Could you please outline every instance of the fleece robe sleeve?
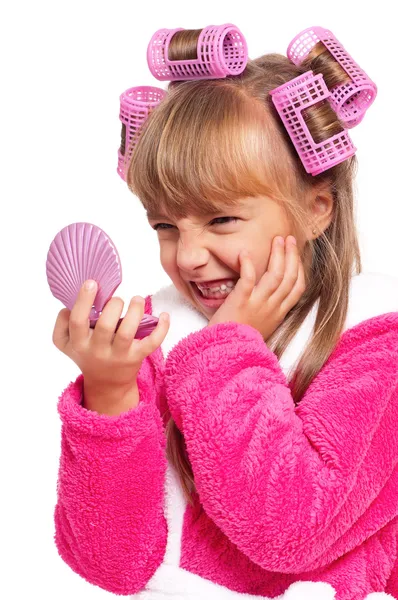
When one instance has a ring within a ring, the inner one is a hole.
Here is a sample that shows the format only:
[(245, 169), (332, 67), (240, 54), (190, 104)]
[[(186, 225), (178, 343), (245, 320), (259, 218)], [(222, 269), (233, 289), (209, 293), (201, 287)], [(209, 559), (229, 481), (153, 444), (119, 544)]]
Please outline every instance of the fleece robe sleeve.
[(166, 467), (164, 428), (156, 401), (156, 388), (151, 364), (148, 358), (143, 362), (137, 378), (140, 400), (138, 407), (116, 416), (110, 416), (87, 410), (81, 406), (83, 375), (69, 385), (59, 399), (58, 410), (62, 422), (61, 453), (57, 489), (57, 503), (55, 509), (55, 543), (62, 559), (78, 574), (89, 582), (115, 594), (128, 595), (141, 591), (163, 560), (166, 544), (166, 524), (163, 511), (164, 484)]
[(262, 568), (275, 572), (298, 573), (312, 570), (330, 563), (361, 543), (398, 515), (398, 460), (398, 313), (389, 313), (363, 322), (344, 332), (332, 354), (312, 382), (300, 403), (295, 406), (286, 378), (274, 353), (267, 347), (258, 331), (249, 326), (232, 322), (217, 324), (192, 333), (173, 347), (166, 361), (165, 379), (168, 402), (172, 417), (184, 435), (198, 493), (205, 511), (238, 548)]

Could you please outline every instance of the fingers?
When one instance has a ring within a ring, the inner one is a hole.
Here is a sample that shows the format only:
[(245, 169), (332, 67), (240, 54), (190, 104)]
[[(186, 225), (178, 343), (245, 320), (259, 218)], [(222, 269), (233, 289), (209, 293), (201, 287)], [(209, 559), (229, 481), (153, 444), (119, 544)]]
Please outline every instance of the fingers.
[(161, 313), (160, 316), (159, 321), (155, 329), (151, 333), (150, 335), (140, 340), (138, 348), (142, 354), (142, 359), (143, 359), (150, 354), (156, 350), (162, 343), (166, 336), (169, 329), (170, 323), (170, 318), (168, 313)]
[(282, 313), (285, 314), (296, 304), (302, 295), (305, 289), (305, 279), (304, 268), (302, 263), (297, 245), (293, 243), (293, 236), (288, 236), (285, 243), (286, 247), (285, 258), (285, 270), (282, 282), (272, 296), (270, 301), (277, 303), (281, 308)]
[(293, 241), (293, 236), (287, 236), (283, 245), (277, 244), (277, 238), (274, 238), (271, 254), (267, 270), (256, 287), (256, 294), (260, 299), (267, 296), (271, 302), (281, 306), (284, 301), (293, 302), (292, 307), (296, 303), (303, 292), (305, 288), (304, 270), (301, 261), (299, 251), (297, 245)]
[(286, 252), (287, 248), (285, 239), (280, 236), (276, 236), (273, 240), (272, 251), (267, 270), (268, 275), (268, 289), (272, 292), (278, 289), (281, 285), (284, 279), (286, 264)]
[[(285, 253), (285, 242), (284, 238), (280, 236), (276, 236), (273, 240), (272, 244), (271, 253), (266, 271), (258, 283), (255, 290), (257, 298), (261, 299), (265, 296), (268, 298), (278, 291), (284, 279), (286, 258)], [(293, 268), (289, 263), (289, 269)]]
[(97, 291), (97, 286), (96, 282), (93, 289), (89, 290), (86, 287), (86, 281), (80, 289), (77, 298), (70, 314), (69, 323), (69, 335), (72, 346), (77, 349), (81, 347), (87, 343), (90, 336), (89, 317), (95, 298)]
[[(284, 256), (284, 272), (282, 273), (282, 277), (279, 284), (274, 293), (275, 299), (280, 304), (290, 293), (295, 285), (297, 280), (300, 260), (299, 259), (299, 254), (297, 246), (293, 241), (294, 240), (293, 236), (287, 236), (285, 241)], [(278, 272), (278, 280), (280, 277), (280, 272)]]
[(235, 291), (234, 298), (236, 294), (240, 294), (244, 300), (248, 298), (251, 294), (255, 283), (256, 276), (254, 267), (247, 250), (242, 250), (239, 255), (240, 267), (240, 277), (236, 284), (235, 289), (231, 292), (230, 297)]
[(269, 296), (275, 292), (283, 281), (285, 269), (285, 245), (283, 237), (277, 235), (273, 240), (271, 254), (266, 272), (256, 286), (255, 285), (256, 274), (254, 266), (246, 250), (242, 251), (239, 256), (241, 264), (241, 275), (235, 287), (236, 292), (242, 295), (245, 300), (249, 298), (253, 291), (254, 285), (256, 296), (261, 298), (265, 295)]
[(127, 311), (115, 335), (113, 343), (113, 348), (115, 352), (125, 352), (131, 345), (134, 339), (139, 325), (144, 313), (145, 301), (141, 296), (134, 296), (131, 300)]
[[(105, 305), (101, 313), (99, 318), (95, 324), (91, 339), (91, 344), (93, 348), (102, 348), (110, 346), (115, 335), (115, 331), (124, 306), (123, 300), (119, 297), (111, 297)], [(123, 320), (119, 328), (123, 325)]]
[(134, 338), (144, 313), (145, 301), (141, 296), (135, 296), (131, 301), (125, 316), (114, 338), (112, 346), (113, 350), (117, 353), (125, 353), (135, 341), (134, 352), (140, 352), (142, 360), (157, 349), (161, 344), (165, 338), (169, 329), (169, 315), (166, 313), (161, 313), (159, 321), (157, 325), (151, 334), (139, 340)]
[(69, 317), (71, 312), (68, 308), (63, 308), (59, 313), (57, 317), (53, 332), (52, 340), (54, 344), (59, 350), (63, 351), (66, 345), (69, 340)]
[(298, 271), (298, 275), (295, 283), (290, 293), (281, 304), (282, 311), (286, 313), (296, 304), (303, 294), (306, 288), (306, 284), (305, 277), (304, 267), (301, 260), (299, 259)]

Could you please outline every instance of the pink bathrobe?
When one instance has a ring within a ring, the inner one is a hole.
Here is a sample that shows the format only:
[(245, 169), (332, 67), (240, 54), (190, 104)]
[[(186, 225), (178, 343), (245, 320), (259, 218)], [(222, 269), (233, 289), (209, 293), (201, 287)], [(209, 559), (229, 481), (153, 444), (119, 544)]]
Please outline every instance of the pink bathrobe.
[[(145, 312), (158, 316), (164, 310), (171, 314), (170, 329), (161, 347), (143, 362), (138, 377), (140, 400), (138, 407), (113, 418), (81, 407), (83, 376), (70, 383), (59, 399), (58, 410), (62, 423), (62, 442), (55, 514), (55, 541), (59, 554), (72, 570), (91, 583), (116, 594), (142, 600), (248, 600), (274, 598), (289, 600), (352, 600), (398, 598), (398, 279), (373, 273), (352, 277), (348, 317), (340, 341), (296, 408), (286, 381), (309, 339), (315, 319), (316, 304), (279, 361), (254, 327), (230, 322), (207, 327), (207, 320), (171, 285), (146, 298)], [(177, 476), (166, 460), (164, 427), (167, 420), (167, 406), (184, 436), (196, 483), (193, 508), (185, 502)]]

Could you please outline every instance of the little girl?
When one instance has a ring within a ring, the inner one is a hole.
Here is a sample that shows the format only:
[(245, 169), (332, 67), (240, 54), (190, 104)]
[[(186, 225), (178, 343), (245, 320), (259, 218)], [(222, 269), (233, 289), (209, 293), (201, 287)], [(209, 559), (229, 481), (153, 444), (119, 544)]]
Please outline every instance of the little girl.
[[(62, 422), (62, 446), (55, 513), (55, 543), (64, 562), (89, 582), (111, 592), (140, 599), (230, 600), (263, 598), (361, 600), (365, 598), (398, 597), (398, 287), (395, 278), (363, 274), (353, 211), (353, 180), (356, 162), (353, 150), (329, 165), (326, 157), (337, 136), (343, 136), (342, 148), (352, 143), (331, 97), (302, 111), (314, 146), (326, 140), (323, 168), (310, 171), (299, 146), (272, 97), (277, 89), (308, 73), (321, 74), (329, 90), (346, 83), (348, 76), (322, 41), (317, 42), (299, 64), (277, 53), (249, 60), (240, 74), (170, 81), (167, 95), (146, 119), (129, 161), (126, 177), (129, 188), (141, 200), (160, 246), (160, 262), (173, 283), (145, 299), (134, 297), (116, 334), (114, 330), (123, 310), (123, 301), (115, 296), (107, 303), (93, 331), (87, 321), (97, 290), (83, 287), (72, 310), (60, 310), (53, 334), (54, 344), (80, 367), (81, 374), (60, 396), (58, 409)], [(204, 30), (174, 30), (168, 49), (168, 59), (194, 62)], [(162, 317), (153, 333), (141, 341), (133, 337), (144, 312)]]

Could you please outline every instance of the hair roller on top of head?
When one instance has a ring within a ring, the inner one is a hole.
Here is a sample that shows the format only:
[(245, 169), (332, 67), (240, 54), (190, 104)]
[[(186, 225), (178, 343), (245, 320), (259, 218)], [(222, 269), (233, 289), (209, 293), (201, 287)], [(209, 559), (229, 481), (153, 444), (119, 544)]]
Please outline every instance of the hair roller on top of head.
[(342, 162), (355, 154), (356, 150), (346, 130), (334, 135), (323, 141), (316, 143), (311, 134), (302, 115), (302, 111), (319, 102), (329, 99), (331, 94), (326, 85), (321, 74), (315, 75), (311, 70), (270, 91), (274, 105), (295, 147), (307, 172), (314, 176)]
[(374, 100), (377, 94), (377, 86), (359, 66), (330, 30), (317, 26), (308, 28), (298, 34), (290, 43), (287, 50), (287, 56), (295, 65), (300, 65), (317, 43), (322, 43), (349, 77), (351, 81), (331, 87), (331, 94), (330, 103), (340, 120), (348, 128), (352, 128), (361, 122), (367, 110)]
[(223, 78), (229, 75), (238, 75), (245, 69), (248, 58), (248, 52), (246, 40), (240, 30), (234, 24), (229, 23), (218, 26), (210, 25), (197, 32), (197, 45), (195, 57), (179, 60), (170, 60), (169, 49), (172, 38), (177, 42), (177, 38), (184, 35), (182, 32), (194, 35), (197, 31), (186, 30), (182, 28), (170, 29), (161, 29), (155, 32), (150, 41), (147, 50), (147, 60), (150, 71), (156, 79), (163, 81), (198, 79), (208, 79)]
[(161, 88), (150, 86), (140, 86), (127, 89), (120, 97), (120, 113), (119, 117), (122, 123), (121, 140), (121, 145), (118, 152), (118, 164), (117, 171), (124, 181), (126, 179), (126, 168), (131, 158), (132, 152), (136, 144), (144, 123), (150, 114), (166, 96), (167, 92)]

